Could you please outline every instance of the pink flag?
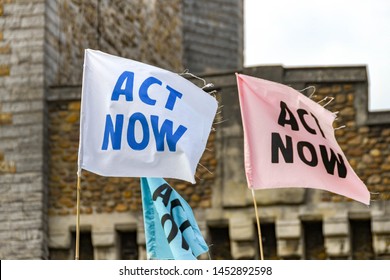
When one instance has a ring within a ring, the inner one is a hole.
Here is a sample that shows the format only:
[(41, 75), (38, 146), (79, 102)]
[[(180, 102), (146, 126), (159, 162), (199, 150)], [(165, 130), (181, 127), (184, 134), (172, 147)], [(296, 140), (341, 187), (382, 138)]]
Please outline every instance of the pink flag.
[(261, 189), (295, 187), (322, 189), (348, 197), (368, 205), (370, 200), (370, 195), (365, 185), (358, 177), (349, 164), (337, 142), (334, 135), (334, 129), (332, 125), (335, 118), (334, 114), (297, 91), (285, 85), (240, 74), (236, 74), (238, 87), (244, 133), (245, 170), (249, 189)]

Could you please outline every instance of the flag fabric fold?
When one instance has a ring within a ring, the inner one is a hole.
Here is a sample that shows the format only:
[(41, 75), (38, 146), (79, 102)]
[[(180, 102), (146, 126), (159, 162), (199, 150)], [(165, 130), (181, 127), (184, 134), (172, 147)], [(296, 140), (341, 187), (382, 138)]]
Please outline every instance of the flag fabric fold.
[(277, 83), (241, 74), (236, 74), (244, 133), (244, 148), (245, 170), (249, 189), (261, 189), (295, 187), (312, 188), (325, 190), (348, 197), (368, 205), (370, 200), (370, 195), (365, 185), (358, 177), (349, 164), (335, 137), (333, 125), (335, 114), (290, 87)]
[(154, 259), (195, 260), (200, 255), (208, 251), (208, 247), (204, 240), (196, 221), (191, 208), (185, 200), (162, 178), (141, 178), (142, 201), (147, 255), (147, 259)]
[(87, 49), (85, 53), (82, 91), (80, 125), (80, 138), (78, 162), (78, 172), (84, 169), (103, 176), (128, 177), (160, 177), (180, 179), (195, 183), (194, 175), (199, 161), (205, 148), (218, 105), (216, 99), (180, 75), (166, 70), (132, 60), (111, 55), (98, 51)]

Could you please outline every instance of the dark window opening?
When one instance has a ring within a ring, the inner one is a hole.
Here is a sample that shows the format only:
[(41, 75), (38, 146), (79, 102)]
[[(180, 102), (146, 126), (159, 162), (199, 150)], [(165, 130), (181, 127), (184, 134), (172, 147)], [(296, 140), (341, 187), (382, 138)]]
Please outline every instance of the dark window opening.
[(220, 227), (209, 227), (209, 237), (210, 243), (209, 241), (210, 247), (209, 248), (210, 256), (212, 260), (230, 260), (232, 259), (230, 243), (229, 230), (227, 226), (224, 226)]
[(308, 260), (322, 260), (327, 258), (324, 242), (323, 230), (322, 221), (303, 221), (302, 224), (303, 228), (304, 246), (304, 258)]
[(136, 231), (118, 231), (119, 245), (119, 259), (124, 260), (138, 260), (138, 248)]
[[(94, 249), (92, 243), (91, 232), (89, 231), (81, 231), (80, 233), (79, 248), (79, 259), (82, 260), (93, 260), (94, 258)], [(76, 232), (72, 231), (72, 249), (74, 253), (74, 257), (75, 257), (75, 253), (76, 249), (75, 250), (76, 238)]]
[[(263, 256), (265, 260), (273, 260), (278, 259), (277, 254), (277, 242), (275, 230), (275, 223), (260, 223), (260, 227), (262, 239), (262, 242)], [(256, 253), (256, 259), (261, 259), (260, 255), (259, 236), (258, 231), (257, 224), (255, 224), (256, 240), (255, 239)]]
[(352, 259), (361, 260), (374, 259), (374, 255), (372, 243), (371, 221), (366, 219), (362, 220), (357, 219), (355, 220), (350, 220), (351, 239)]

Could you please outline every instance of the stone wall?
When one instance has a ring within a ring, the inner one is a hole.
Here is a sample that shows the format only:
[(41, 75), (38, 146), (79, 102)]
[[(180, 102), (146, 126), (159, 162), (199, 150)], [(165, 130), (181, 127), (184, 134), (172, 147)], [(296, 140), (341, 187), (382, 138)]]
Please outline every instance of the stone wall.
[(204, 74), (230, 70), (234, 71), (243, 68), (243, 0), (216, 0), (212, 1), (202, 0), (183, 0), (183, 40), (184, 56), (183, 61), (184, 67), (189, 69), (191, 72)]
[(46, 165), (43, 151), (45, 130), (44, 118), (45, 102), (44, 80), (43, 76), (44, 68), (44, 59), (43, 44), (45, 19), (44, 14), (45, 0), (17, 1), (9, 0), (0, 2), (0, 193), (0, 259), (40, 259), (48, 257), (47, 238), (47, 215), (46, 211), (47, 195), (45, 187), (45, 177)]
[[(336, 98), (327, 108), (333, 112), (339, 112), (338, 118), (335, 122), (335, 128), (344, 125), (347, 127), (335, 131), (336, 137), (350, 164), (357, 174), (366, 184), (372, 194), (372, 200), (376, 200), (381, 201), (390, 199), (390, 123), (379, 125), (357, 124), (356, 118), (359, 113), (355, 110), (356, 95), (359, 91), (354, 84), (347, 83), (326, 85), (321, 84), (316, 85), (316, 101), (322, 100), (325, 96)], [(348, 201), (347, 198), (329, 193), (322, 194), (322, 201)]]
[(82, 77), (84, 53), (85, 48), (97, 49), (112, 54), (139, 61), (179, 72), (183, 70), (182, 61), (183, 52), (182, 45), (182, 3), (178, 0), (170, 1), (168, 6), (165, 1), (130, 0), (124, 1), (112, 1), (90, 0), (86, 1), (70, 0), (47, 1), (47, 53), (48, 57), (47, 64), (48, 71), (44, 73), (48, 78), (48, 85), (80, 85)]
[(46, 68), (51, 71), (45, 71), (48, 85), (77, 85), (81, 84), (82, 64), (85, 48), (98, 49), (116, 55), (140, 61), (174, 71), (181, 72), (187, 67), (192, 73), (201, 73), (241, 69), (243, 64), (243, 0), (196, 1), (185, 0), (166, 1), (141, 1), (133, 0), (121, 1), (117, 0), (113, 1), (91, 0), (86, 1), (70, 0), (47, 1), (46, 13), (47, 17), (46, 34), (48, 44), (46, 49), (47, 61)]

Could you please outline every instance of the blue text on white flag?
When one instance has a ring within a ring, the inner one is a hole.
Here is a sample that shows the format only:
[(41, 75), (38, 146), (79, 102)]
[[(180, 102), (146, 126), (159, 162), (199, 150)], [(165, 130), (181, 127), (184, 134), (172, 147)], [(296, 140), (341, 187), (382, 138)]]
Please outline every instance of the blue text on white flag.
[[(133, 150), (143, 150), (149, 145), (150, 139), (150, 134), (153, 133), (155, 141), (156, 150), (163, 153), (166, 139), (168, 148), (170, 152), (175, 152), (177, 143), (188, 128), (180, 124), (174, 132), (174, 124), (172, 120), (167, 119), (161, 120), (160, 116), (156, 115), (150, 115), (150, 119), (141, 112), (133, 112), (127, 121), (123, 114), (117, 114), (113, 117), (110, 113), (106, 115), (106, 120), (101, 150), (107, 150), (111, 139), (112, 150), (120, 150), (122, 146), (122, 136), (124, 123), (127, 123), (126, 137), (128, 146)], [(157, 100), (152, 98), (149, 94), (148, 90), (153, 85), (161, 87), (160, 93), (166, 95), (166, 100), (163, 108), (167, 110), (173, 111), (177, 100), (184, 95), (167, 84), (163, 88), (163, 82), (155, 77), (150, 76), (142, 82), (138, 90), (138, 96), (140, 101), (145, 104), (151, 106), (157, 106), (162, 104), (156, 104)], [(111, 102), (133, 102), (135, 90), (134, 83), (134, 72), (124, 71), (118, 78), (111, 95)], [(136, 135), (136, 125), (140, 125), (142, 131), (141, 135)]]

